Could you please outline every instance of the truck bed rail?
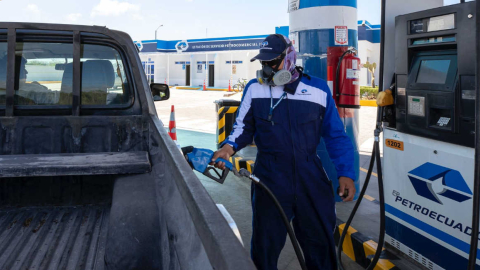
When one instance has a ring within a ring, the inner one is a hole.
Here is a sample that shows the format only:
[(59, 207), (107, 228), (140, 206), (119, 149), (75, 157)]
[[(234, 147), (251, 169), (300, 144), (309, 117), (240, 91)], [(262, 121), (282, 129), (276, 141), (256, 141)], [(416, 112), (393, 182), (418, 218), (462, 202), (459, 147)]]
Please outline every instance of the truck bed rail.
[(87, 175), (131, 174), (140, 174), (149, 172), (151, 169), (148, 152), (140, 151), (136, 152), (98, 153), (80, 154), (52, 154), (30, 155), (10, 155), (0, 156), (0, 178), (7, 177), (47, 176)]

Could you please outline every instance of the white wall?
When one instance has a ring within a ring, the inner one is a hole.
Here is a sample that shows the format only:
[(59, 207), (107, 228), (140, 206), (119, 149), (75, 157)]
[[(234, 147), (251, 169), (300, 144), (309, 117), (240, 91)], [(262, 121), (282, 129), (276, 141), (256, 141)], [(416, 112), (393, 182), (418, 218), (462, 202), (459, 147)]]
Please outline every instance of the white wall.
[[(372, 43), (366, 40), (362, 40), (358, 42), (358, 56), (361, 60), (362, 65), (366, 63), (369, 58), (371, 63), (377, 63), (377, 68), (375, 72), (375, 83), (378, 87), (379, 78), (380, 50), (380, 43)], [(369, 71), (365, 68), (362, 68), (360, 75), (360, 86), (370, 86), (371, 82), (368, 79), (368, 75)]]
[[(256, 77), (256, 71), (262, 68), (257, 60), (251, 64), (250, 59), (258, 53), (257, 49), (250, 51), (238, 51), (230, 53), (218, 52), (208, 53), (208, 61), (206, 57), (207, 54), (181, 54), (173, 53), (169, 54), (161, 53), (140, 53), (141, 61), (147, 61), (150, 57), (151, 61), (155, 61), (155, 82), (164, 83), (166, 78), (170, 85), (186, 86), (186, 72), (181, 64), (175, 64), (175, 62), (190, 62), (191, 68), (191, 85), (195, 87), (202, 86), (205, 79), (208, 87), (208, 77), (203, 64), (201, 73), (198, 73), (197, 66), (197, 62), (209, 61), (214, 61), (214, 68), (215, 74), (214, 87), (220, 87), (227, 88), (231, 77), (232, 77), (232, 86), (237, 83), (238, 79), (247, 79), (247, 82)], [(232, 65), (225, 62), (232, 61), (242, 61), (242, 64), (234, 64), (236, 67), (236, 74), (231, 75)]]

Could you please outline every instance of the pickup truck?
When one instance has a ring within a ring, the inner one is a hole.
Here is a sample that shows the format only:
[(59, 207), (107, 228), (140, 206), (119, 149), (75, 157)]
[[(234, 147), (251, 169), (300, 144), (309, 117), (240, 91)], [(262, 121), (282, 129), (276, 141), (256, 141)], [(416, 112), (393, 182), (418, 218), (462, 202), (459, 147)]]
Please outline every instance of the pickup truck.
[(126, 33), (110, 30), (105, 27), (23, 23), (0, 23), (0, 269), (243, 269), (255, 269), (249, 256), (200, 182), (194, 174), (175, 144), (169, 137), (156, 113), (152, 92), (156, 93), (157, 100), (169, 98), (169, 87), (159, 84), (149, 85), (141, 64), (136, 46)]

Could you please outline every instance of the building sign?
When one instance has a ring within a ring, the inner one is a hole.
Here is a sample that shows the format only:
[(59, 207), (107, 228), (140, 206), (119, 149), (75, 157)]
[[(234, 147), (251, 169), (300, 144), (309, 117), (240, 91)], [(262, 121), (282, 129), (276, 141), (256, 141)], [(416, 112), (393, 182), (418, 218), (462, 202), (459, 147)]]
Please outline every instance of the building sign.
[(344, 46), (348, 45), (348, 27), (346, 26), (335, 26), (335, 45), (344, 45)]
[(182, 42), (182, 49), (178, 52), (194, 52), (217, 51), (242, 50), (256, 50), (260, 48), (260, 44), (265, 39), (250, 39), (248, 40), (231, 40), (221, 41), (201, 42), (197, 42), (185, 43), (185, 41)]
[(203, 71), (202, 72), (202, 67), (203, 65), (202, 64), (198, 64), (197, 67), (197, 73), (202, 73)]
[(290, 12), (298, 10), (300, 5), (300, 0), (289, 0), (288, 7), (288, 13), (290, 13)]
[(232, 65), (232, 74), (235, 75), (237, 74), (237, 69), (236, 65)]

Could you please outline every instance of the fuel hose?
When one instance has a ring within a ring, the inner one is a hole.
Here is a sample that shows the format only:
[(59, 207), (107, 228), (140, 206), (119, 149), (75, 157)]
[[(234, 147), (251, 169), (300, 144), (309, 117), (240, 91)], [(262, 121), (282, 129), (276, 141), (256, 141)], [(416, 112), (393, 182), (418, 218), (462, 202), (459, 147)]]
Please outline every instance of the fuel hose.
[[(380, 135), (383, 129), (382, 123), (383, 111), (383, 107), (378, 107), (377, 111), (376, 128), (374, 134), (374, 145), (366, 178), (358, 199), (346, 223), (339, 241), (338, 243), (337, 258), (338, 266), (340, 270), (344, 270), (344, 269), (341, 259), (341, 253), (346, 234), (357, 211), (361, 203), (369, 184), (375, 163), (376, 163), (377, 167), (380, 208), (380, 226), (378, 246), (374, 256), (371, 262), (366, 269), (371, 270), (375, 268), (377, 263), (380, 258), (384, 246), (385, 228), (385, 203), (383, 181), (380, 152)], [(381, 0), (381, 5), (382, 9), (381, 14), (381, 33), (380, 60), (379, 89), (381, 92), (384, 88), (384, 78), (385, 42), (385, 34), (386, 4), (386, 0)]]
[(307, 270), (304, 258), (297, 239), (295, 235), (292, 227), (289, 220), (284, 211), (281, 205), (273, 193), (265, 184), (260, 181), (260, 179), (253, 175), (246, 169), (240, 169), (239, 174), (250, 179), (251, 179), (254, 184), (259, 187), (267, 193), (274, 203), (280, 214), (282, 218), (284, 224), (287, 230), (287, 232), (294, 248), (295, 253), (299, 261), (302, 270)]

